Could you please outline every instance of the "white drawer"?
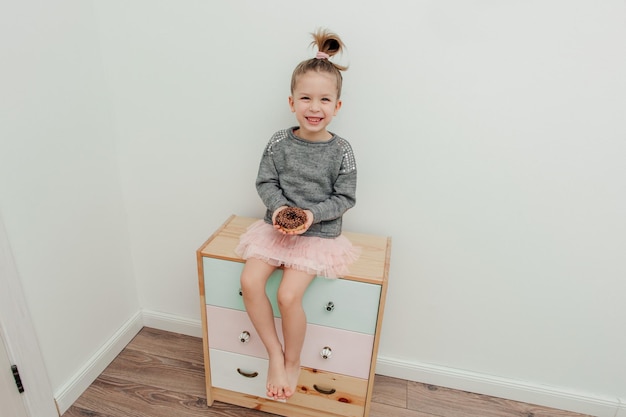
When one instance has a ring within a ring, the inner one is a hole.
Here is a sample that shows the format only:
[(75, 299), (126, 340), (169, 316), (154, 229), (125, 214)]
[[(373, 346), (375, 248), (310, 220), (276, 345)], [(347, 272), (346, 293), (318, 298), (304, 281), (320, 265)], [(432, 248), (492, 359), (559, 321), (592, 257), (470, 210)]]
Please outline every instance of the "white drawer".
[(215, 349), (210, 349), (211, 385), (215, 387), (243, 393), (264, 398), (266, 398), (266, 387), (268, 360), (264, 359), (227, 352)]
[[(367, 393), (368, 380), (343, 376), (308, 368), (302, 368), (296, 392), (287, 402), (294, 412), (286, 415), (311, 415), (311, 411), (316, 411), (316, 415), (325, 411), (332, 414), (353, 417), (362, 417), (365, 400)], [(266, 401), (271, 401), (266, 395), (266, 382), (268, 361), (263, 359), (248, 357), (215, 349), (210, 349), (212, 386), (218, 388), (253, 396)]]

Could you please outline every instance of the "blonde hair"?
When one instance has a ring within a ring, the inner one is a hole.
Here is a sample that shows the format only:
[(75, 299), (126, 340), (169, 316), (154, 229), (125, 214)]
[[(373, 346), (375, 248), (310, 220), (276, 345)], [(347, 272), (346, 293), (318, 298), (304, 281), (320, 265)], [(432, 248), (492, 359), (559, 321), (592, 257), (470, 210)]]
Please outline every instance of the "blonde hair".
[[(349, 67), (339, 65), (332, 62), (327, 58), (320, 59), (315, 57), (304, 61), (297, 65), (293, 72), (291, 80), (291, 93), (293, 94), (298, 77), (310, 71), (325, 72), (332, 74), (336, 77), (337, 89), (337, 98), (340, 98), (342, 87), (342, 76), (341, 71), (345, 71)], [(337, 34), (324, 29), (319, 29), (312, 34), (313, 40), (310, 45), (317, 46), (318, 51), (332, 57), (343, 50), (345, 46)]]

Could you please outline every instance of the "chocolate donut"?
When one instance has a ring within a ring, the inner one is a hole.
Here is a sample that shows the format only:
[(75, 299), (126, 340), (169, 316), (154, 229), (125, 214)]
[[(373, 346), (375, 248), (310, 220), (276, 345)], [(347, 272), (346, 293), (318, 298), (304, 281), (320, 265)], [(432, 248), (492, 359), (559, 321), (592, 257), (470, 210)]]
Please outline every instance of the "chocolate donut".
[(297, 207), (286, 207), (277, 214), (275, 220), (277, 225), (282, 229), (287, 232), (291, 232), (300, 230), (304, 227), (307, 221), (307, 216), (304, 210)]

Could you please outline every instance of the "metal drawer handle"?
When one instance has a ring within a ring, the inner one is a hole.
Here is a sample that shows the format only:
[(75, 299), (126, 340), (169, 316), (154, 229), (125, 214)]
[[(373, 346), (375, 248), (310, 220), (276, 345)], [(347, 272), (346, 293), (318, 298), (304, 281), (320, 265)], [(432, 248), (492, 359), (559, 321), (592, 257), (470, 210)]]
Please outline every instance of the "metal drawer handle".
[(330, 301), (326, 304), (325, 309), (326, 311), (330, 312), (334, 310), (335, 306), (333, 302), (331, 301)]
[(248, 331), (244, 331), (239, 335), (239, 339), (241, 343), (245, 343), (249, 341), (250, 337), (250, 333)]
[(315, 390), (322, 394), (329, 395), (334, 394), (336, 391), (337, 390), (333, 388), (329, 389), (326, 389), (318, 387), (315, 383), (313, 386)]
[(326, 346), (327, 347), (324, 347), (320, 353), (321, 357), (324, 359), (329, 359), (332, 355), (332, 350), (330, 347)]
[(254, 378), (258, 376), (259, 375), (258, 372), (247, 372), (243, 371), (239, 368), (237, 368), (237, 372), (241, 375), (247, 378)]

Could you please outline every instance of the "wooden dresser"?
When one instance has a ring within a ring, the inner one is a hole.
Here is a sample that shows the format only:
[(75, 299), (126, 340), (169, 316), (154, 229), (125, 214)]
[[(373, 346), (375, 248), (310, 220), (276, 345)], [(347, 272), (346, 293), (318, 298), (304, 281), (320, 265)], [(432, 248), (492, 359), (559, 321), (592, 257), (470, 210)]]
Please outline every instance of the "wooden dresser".
[[(332, 280), (317, 276), (306, 291), (303, 304), (307, 317), (307, 333), (301, 357), (302, 369), (296, 392), (288, 401), (276, 401), (266, 397), (267, 353), (248, 318), (243, 303), (239, 281), (244, 261), (233, 253), (241, 234), (257, 219), (232, 216), (197, 250), (197, 259), (202, 317), (207, 404), (219, 401), (286, 416), (330, 417), (349, 416), (368, 417), (387, 285), (391, 239), (386, 237), (344, 232), (354, 245), (362, 249), (361, 257), (351, 266), (351, 274), (345, 278)], [(281, 338), (280, 314), (276, 302), (276, 291), (283, 272), (278, 269), (270, 278), (266, 288), (274, 309), (277, 330)]]

